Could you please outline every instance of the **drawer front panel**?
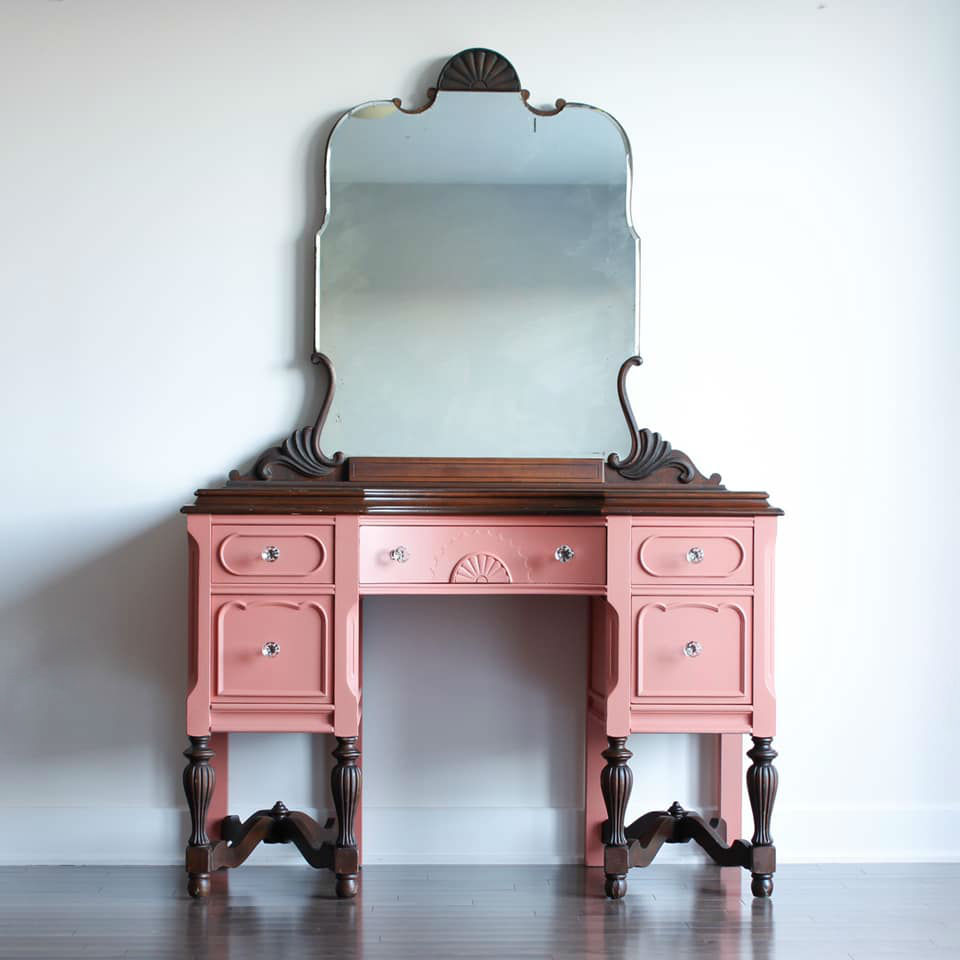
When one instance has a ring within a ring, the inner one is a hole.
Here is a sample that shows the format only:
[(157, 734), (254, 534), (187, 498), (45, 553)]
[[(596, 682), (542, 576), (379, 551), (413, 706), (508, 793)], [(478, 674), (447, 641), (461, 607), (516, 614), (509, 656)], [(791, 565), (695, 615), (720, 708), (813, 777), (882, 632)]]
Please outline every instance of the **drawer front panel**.
[(225, 598), (214, 610), (213, 634), (215, 657), (214, 696), (292, 696), (332, 700), (332, 597), (277, 596), (244, 598)]
[(634, 527), (632, 533), (633, 555), (632, 579), (634, 584), (679, 582), (705, 584), (716, 583), (746, 585), (753, 583), (752, 552), (752, 527), (711, 528), (681, 527)]
[(751, 698), (752, 599), (748, 597), (636, 597), (633, 602), (633, 699), (696, 700), (748, 702)]
[(214, 526), (214, 544), (213, 579), (215, 583), (235, 583), (239, 580), (269, 582), (278, 580), (323, 583), (333, 583), (333, 527), (328, 526), (305, 528), (267, 524), (243, 526)]
[[(486, 526), (454, 527), (434, 526), (373, 525), (360, 527), (360, 581), (369, 584), (415, 583), (490, 584), (601, 585), (605, 582), (606, 532), (603, 527), (573, 526), (538, 527)], [(561, 545), (571, 548), (574, 556), (565, 563), (557, 559), (556, 552)], [(402, 559), (393, 559), (391, 552), (403, 548)]]

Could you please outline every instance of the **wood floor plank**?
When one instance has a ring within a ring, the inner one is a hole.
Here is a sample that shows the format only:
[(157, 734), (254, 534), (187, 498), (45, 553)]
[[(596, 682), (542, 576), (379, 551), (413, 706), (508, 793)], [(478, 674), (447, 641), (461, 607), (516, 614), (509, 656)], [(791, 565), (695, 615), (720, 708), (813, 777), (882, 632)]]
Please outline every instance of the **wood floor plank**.
[(954, 905), (960, 896), (960, 864), (898, 864), (894, 865), (787, 865), (778, 872), (774, 901), (753, 900), (745, 873), (710, 867), (665, 865), (631, 873), (628, 897), (616, 903), (603, 898), (601, 871), (567, 866), (429, 867), (369, 866), (363, 872), (362, 894), (353, 902), (336, 900), (330, 875), (303, 867), (249, 867), (215, 877), (209, 902), (193, 902), (186, 896), (182, 870), (168, 867), (0, 867), (0, 959), (7, 960), (86, 958), (136, 960), (232, 960), (309, 957), (313, 960), (350, 957), (401, 960), (429, 958), (567, 960), (574, 958), (670, 958), (674, 960), (885, 960), (889, 958), (939, 960), (960, 955), (960, 919)]

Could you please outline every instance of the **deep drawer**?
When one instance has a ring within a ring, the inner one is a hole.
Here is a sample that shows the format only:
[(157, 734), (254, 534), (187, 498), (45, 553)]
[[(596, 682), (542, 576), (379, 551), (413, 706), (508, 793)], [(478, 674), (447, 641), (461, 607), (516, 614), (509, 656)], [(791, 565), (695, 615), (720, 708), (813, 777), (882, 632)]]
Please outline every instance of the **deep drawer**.
[(751, 699), (752, 601), (751, 597), (724, 597), (708, 596), (692, 597), (664, 596), (660, 597), (636, 597), (633, 601), (633, 619), (634, 629), (632, 649), (633, 682), (632, 699), (697, 700), (743, 702)]
[(292, 596), (225, 597), (214, 609), (213, 640), (215, 659), (214, 696), (290, 696), (332, 699), (332, 598)]

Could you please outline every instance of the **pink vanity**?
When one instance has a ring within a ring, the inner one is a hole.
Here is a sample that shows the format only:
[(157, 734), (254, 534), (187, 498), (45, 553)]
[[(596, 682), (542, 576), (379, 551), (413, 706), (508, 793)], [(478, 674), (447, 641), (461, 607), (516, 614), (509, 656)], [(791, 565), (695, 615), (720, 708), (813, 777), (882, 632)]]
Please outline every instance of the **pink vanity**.
[[(586, 705), (584, 853), (586, 866), (603, 867), (608, 897), (623, 897), (630, 868), (648, 866), (664, 842), (695, 841), (721, 866), (749, 869), (756, 897), (772, 893), (776, 857), (769, 826), (776, 792), (773, 627), (774, 551), (777, 514), (763, 493), (731, 493), (652, 431), (638, 428), (627, 393), (627, 374), (640, 360), (630, 355), (608, 385), (623, 416), (619, 428), (631, 445), (626, 457), (349, 457), (324, 454), (320, 440), (339, 382), (329, 358), (318, 351), (312, 359), (329, 384), (317, 421), (261, 455), (247, 474), (235, 473), (224, 487), (200, 490), (187, 516), (191, 589), (185, 790), (193, 824), (185, 856), (191, 895), (205, 896), (212, 872), (241, 865), (260, 842), (294, 843), (312, 866), (333, 870), (338, 896), (353, 897), (360, 888), (363, 597), (374, 595), (577, 595), (591, 598), (591, 628), (583, 691)], [(230, 732), (332, 734), (336, 762), (330, 779), (337, 820), (325, 826), (279, 803), (242, 820), (229, 814), (226, 778)], [(647, 732), (715, 734), (719, 749), (718, 818), (707, 820), (675, 803), (626, 825), (625, 814), (633, 783), (627, 735)], [(449, 61), (423, 109), (407, 111), (395, 100), (398, 122), (426, 111), (443, 91), (515, 94), (522, 109), (541, 119), (559, 115), (566, 105), (533, 109), (510, 64), (491, 51), (470, 49)], [(744, 733), (753, 739), (745, 778), (754, 820), (750, 840), (741, 838)]]

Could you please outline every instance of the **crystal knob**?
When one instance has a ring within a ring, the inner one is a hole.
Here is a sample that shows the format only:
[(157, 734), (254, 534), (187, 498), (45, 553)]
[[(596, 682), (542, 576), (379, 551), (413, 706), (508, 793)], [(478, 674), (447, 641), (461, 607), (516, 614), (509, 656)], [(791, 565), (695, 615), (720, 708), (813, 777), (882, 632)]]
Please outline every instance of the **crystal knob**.
[(409, 553), (406, 547), (402, 546), (397, 546), (389, 552), (389, 556), (394, 562), (401, 563), (405, 563), (409, 558)]
[(280, 558), (280, 551), (278, 547), (272, 545), (266, 547), (261, 554), (261, 559), (267, 562), (274, 562)]
[(683, 650), (685, 656), (692, 658), (699, 656), (702, 652), (702, 645), (697, 641), (689, 641), (684, 645)]
[(575, 552), (573, 548), (568, 545), (564, 544), (557, 547), (554, 554), (556, 560), (562, 563), (565, 563), (569, 562), (575, 558)]
[(689, 549), (686, 555), (687, 562), (695, 564), (702, 562), (705, 556), (704, 550), (698, 546), (694, 546)]
[(280, 652), (280, 646), (278, 642), (274, 641), (267, 641), (261, 649), (262, 656), (272, 658), (278, 656)]

